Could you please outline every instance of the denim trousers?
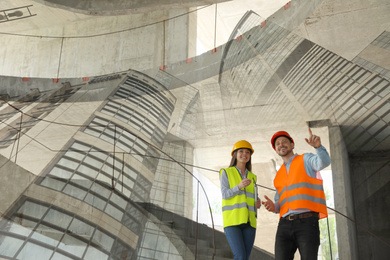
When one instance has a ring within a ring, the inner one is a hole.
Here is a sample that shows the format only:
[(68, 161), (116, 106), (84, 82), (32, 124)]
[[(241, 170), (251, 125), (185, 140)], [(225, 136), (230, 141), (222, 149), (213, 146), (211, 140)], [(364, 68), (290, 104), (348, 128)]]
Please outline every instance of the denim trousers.
[(224, 230), (225, 234), (230, 246), (234, 256), (234, 260), (248, 260), (254, 243), (256, 233), (256, 229), (252, 227), (249, 223), (244, 224), (225, 227)]
[(275, 250), (275, 260), (292, 260), (297, 249), (298, 249), (302, 260), (315, 260), (317, 259), (319, 244), (320, 246), (320, 240), (319, 221), (318, 217), (314, 216), (313, 217), (291, 220), (284, 219), (280, 219), (276, 235)]

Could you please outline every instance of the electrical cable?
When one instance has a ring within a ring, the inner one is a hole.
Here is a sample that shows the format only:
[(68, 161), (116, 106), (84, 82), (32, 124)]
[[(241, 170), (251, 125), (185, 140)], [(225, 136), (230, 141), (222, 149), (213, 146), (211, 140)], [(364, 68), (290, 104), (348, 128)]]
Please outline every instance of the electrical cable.
[(217, 34), (216, 36), (217, 32), (217, 2), (215, 5), (215, 19), (214, 34), (214, 48), (216, 48), (216, 38)]

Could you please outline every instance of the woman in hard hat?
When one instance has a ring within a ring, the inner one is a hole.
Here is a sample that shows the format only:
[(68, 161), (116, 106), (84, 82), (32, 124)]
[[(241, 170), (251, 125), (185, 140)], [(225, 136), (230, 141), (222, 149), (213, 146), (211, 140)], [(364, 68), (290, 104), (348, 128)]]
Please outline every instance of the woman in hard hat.
[(256, 187), (257, 176), (251, 172), (251, 156), (254, 151), (251, 144), (244, 140), (236, 142), (231, 153), (232, 157), (229, 168), (221, 169), (220, 174), (222, 201), (222, 205), (223, 223), (225, 234), (232, 250), (235, 259), (248, 259), (252, 250), (255, 238), (257, 222), (257, 209), (261, 207), (261, 202), (257, 195), (257, 185)]

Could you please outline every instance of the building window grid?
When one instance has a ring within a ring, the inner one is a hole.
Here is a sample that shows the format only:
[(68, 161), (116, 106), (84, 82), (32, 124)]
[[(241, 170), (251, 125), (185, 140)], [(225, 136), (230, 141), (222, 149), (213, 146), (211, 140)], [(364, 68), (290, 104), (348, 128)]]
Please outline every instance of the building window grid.
[(290, 71), (284, 80), (285, 84), (293, 86), (297, 84), (296, 81), (299, 81), (301, 78), (301, 74), (309, 73), (307, 71), (308, 69), (309, 71), (311, 67), (313, 62), (315, 62), (316, 56), (320, 54), (320, 53), (324, 50), (316, 45), (311, 50), (308, 54), (307, 54), (298, 62), (293, 71)]
[[(249, 42), (249, 45), (254, 46), (255, 44), (257, 49), (258, 53), (262, 53), (263, 51), (268, 49), (271, 45), (275, 43), (275, 41), (279, 41), (284, 38), (283, 35), (284, 30), (279, 30), (277, 33), (277, 29), (278, 29), (275, 25), (271, 24), (266, 28), (266, 34), (264, 30), (260, 32), (257, 27), (249, 33), (251, 33), (247, 38)], [(233, 41), (233, 44), (230, 45), (227, 56), (224, 60), (224, 70), (230, 69), (234, 68), (237, 64), (241, 64), (248, 60), (252, 58), (256, 55), (253, 51), (248, 45), (246, 41), (241, 41), (239, 42)], [(242, 55), (237, 55), (241, 50), (245, 50)], [(257, 44), (260, 40), (263, 41), (261, 45)], [(249, 37), (253, 35), (253, 37)]]
[[(121, 201), (118, 200), (118, 195), (113, 195), (111, 187), (105, 182), (97, 180), (93, 181), (90, 176), (84, 174), (76, 171), (75, 176), (87, 179), (93, 185), (89, 188), (86, 188), (85, 185), (80, 185), (80, 182), (70, 181), (64, 180), (54, 176), (49, 175), (45, 178), (50, 178), (55, 179), (62, 182), (67, 183), (64, 187), (62, 192), (68, 195), (76, 198), (106, 213), (112, 217), (122, 223), (123, 215), (127, 214), (125, 210), (126, 206), (123, 204), (125, 200), (124, 198), (120, 198)], [(126, 190), (131, 192), (129, 187), (124, 184), (121, 177), (117, 174), (119, 181), (117, 181), (116, 188), (119, 191), (125, 187)], [(128, 226), (129, 229), (136, 233), (139, 231), (139, 224), (135, 225), (138, 221), (136, 219), (132, 219), (134, 223), (130, 226)], [(83, 197), (71, 195), (73, 194), (65, 191), (66, 187), (72, 187), (67, 190), (80, 193), (84, 196)], [(120, 214), (110, 214), (109, 211), (110, 210), (116, 209), (115, 213), (116, 212), (120, 212)], [(142, 199), (144, 197), (142, 193), (141, 195), (134, 195)], [(55, 188), (51, 186), (48, 186), (48, 188)], [(119, 206), (118, 202), (123, 202)], [(40, 184), (46, 186), (43, 182)], [(88, 200), (91, 198), (93, 199), (92, 201)], [(100, 207), (98, 202), (100, 201)], [(125, 177), (128, 179), (128, 176)]]
[[(290, 70), (283, 80), (286, 85), (290, 85), (291, 83), (292, 82), (297, 79), (297, 74), (303, 72), (304, 69), (308, 67), (306, 66), (305, 62), (308, 61), (313, 56), (312, 51), (313, 53), (313, 47), (312, 50), (304, 55), (295, 65), (293, 70)], [(314, 51), (316, 48), (315, 47), (314, 45)]]
[(374, 72), (380, 75), (389, 81), (390, 81), (390, 70), (388, 70), (382, 67), (365, 60), (361, 58), (357, 57), (353, 60), (356, 64), (357, 64), (363, 67), (372, 72)]
[[(259, 90), (263, 87), (258, 85), (257, 84), (257, 89), (255, 88), (254, 87), (253, 81), (255, 80), (254, 77), (248, 77), (246, 72), (241, 70), (239, 69), (241, 68), (236, 68), (236, 74), (241, 78), (246, 79), (235, 86), (238, 87), (237, 90), (241, 95), (244, 95), (244, 93), (246, 97), (252, 97), (254, 93), (254, 91)], [(250, 102), (249, 99), (248, 102)]]
[[(349, 114), (349, 119), (351, 120), (351, 124), (353, 124), (353, 122), (357, 120), (368, 110), (365, 106), (360, 103), (358, 99), (353, 98), (352, 100), (351, 98), (351, 103), (349, 107), (348, 107), (343, 110)], [(368, 93), (368, 91), (364, 91), (367, 93)]]
[[(388, 123), (387, 123), (379, 118), (374, 122), (370, 124), (364, 128), (358, 126), (362, 125), (362, 121), (357, 127), (353, 122), (357, 120), (369, 109), (376, 103), (375, 99), (379, 99), (377, 92), (373, 92), (369, 89), (372, 89), (379, 84), (378, 80), (372, 80), (366, 83), (367, 86), (363, 86), (363, 89), (356, 93), (355, 94), (352, 101), (349, 101), (350, 105), (343, 108), (341, 107), (339, 111), (335, 114), (344, 119), (342, 120), (338, 119), (341, 124), (345, 124), (348, 120), (353, 125), (344, 130), (344, 132), (348, 137), (348, 142), (353, 142), (361, 148), (368, 145), (373, 146), (373, 144), (368, 144), (380, 134), (388, 127)], [(354, 79), (362, 80), (364, 79), (363, 75), (366, 74), (361, 74)], [(363, 100), (358, 98), (359, 92), (362, 97), (364, 97)], [(370, 134), (365, 134), (364, 139), (362, 136), (363, 132), (366, 132)], [(352, 72), (355, 76), (356, 74), (356, 70)], [(345, 92), (344, 95), (345, 97), (347, 92)], [(369, 96), (368, 93), (372, 93)], [(382, 124), (378, 123), (382, 121)], [(373, 128), (369, 131), (367, 130)], [(373, 127), (377, 127), (374, 129)]]
[(334, 74), (336, 74), (337, 75), (330, 76), (326, 75), (326, 73), (323, 74), (314, 79), (315, 80), (311, 83), (315, 86), (317, 86), (314, 91), (315, 91), (314, 95), (322, 93), (327, 92), (328, 88), (336, 83), (333, 81), (336, 80), (340, 77), (341, 73), (331, 65), (325, 70), (334, 70)]
[[(101, 160), (90, 154), (99, 151), (91, 149), (86, 156), (83, 161), (80, 161), (78, 166), (75, 166), (74, 169), (69, 169), (70, 175), (66, 181), (53, 175), (49, 172), (47, 175), (48, 178), (52, 178), (65, 183), (65, 187), (58, 191), (65, 192), (66, 186), (71, 185), (75, 188), (81, 191), (84, 196), (79, 200), (86, 200), (88, 194), (92, 194), (93, 196), (106, 202), (112, 204), (112, 206), (119, 209), (123, 212), (125, 208), (119, 206), (113, 202), (112, 202), (110, 197), (112, 193), (111, 187), (109, 186), (112, 176), (111, 176), (100, 169), (96, 169), (93, 165), (85, 162), (88, 157), (92, 157), (95, 162)], [(136, 187), (139, 185), (143, 185), (134, 192), (142, 192), (139, 194), (133, 194), (141, 200), (147, 201), (148, 190), (143, 189), (150, 189), (151, 185), (150, 182), (145, 179), (136, 171), (131, 167), (126, 164), (124, 173), (116, 166), (114, 176), (116, 176), (116, 186), (120, 185), (120, 189), (126, 188), (128, 194), (133, 192), (131, 186)], [(94, 172), (98, 172), (95, 177), (82, 173), (85, 171), (78, 171), (81, 165), (90, 169)], [(74, 181), (76, 174), (80, 180), (80, 177), (92, 184), (88, 186), (82, 185)], [(104, 175), (107, 181), (103, 182), (98, 180), (100, 175)], [(104, 165), (110, 170), (112, 169), (112, 156), (110, 163)], [(124, 163), (116, 159), (116, 165), (120, 165)], [(106, 197), (102, 196), (104, 190), (107, 190)], [(126, 173), (133, 172), (133, 177), (132, 177)], [(100, 187), (95, 190), (93, 190), (96, 185)], [(106, 209), (101, 207), (99, 209), (104, 211)], [(78, 159), (72, 158), (74, 162)], [(124, 184), (123, 180), (127, 180)], [(141, 184), (137, 182), (141, 180)], [(56, 188), (52, 186), (48, 188)], [(64, 168), (66, 167), (62, 166), (60, 167)]]
[[(298, 112), (297, 114), (297, 110), (294, 105), (286, 100), (287, 101), (283, 103), (284, 108), (286, 112), (284, 113), (283, 114), (282, 118), (283, 122), (289, 123), (293, 123), (297, 118), (301, 118), (301, 116)], [(271, 115), (269, 119), (271, 123), (274, 119)]]
[(390, 33), (385, 31), (386, 32), (384, 32), (374, 40), (372, 44), (381, 48), (383, 48), (389, 50), (390, 50)]
[[(168, 161), (162, 161), (159, 165), (156, 172), (156, 176), (155, 180), (153, 184), (153, 188), (154, 194), (152, 203), (154, 203), (158, 205), (162, 205), (162, 207), (182, 216), (183, 214), (184, 197), (185, 189), (185, 174), (182, 167), (177, 164), (173, 164)], [(164, 150), (168, 152), (174, 158), (179, 161), (185, 161), (186, 153), (185, 147), (178, 145), (167, 145), (169, 146), (164, 146)], [(168, 189), (165, 184), (168, 183), (170, 187)], [(165, 194), (166, 192), (167, 196), (161, 196), (161, 194)], [(163, 198), (169, 198), (164, 200)]]
[(158, 123), (163, 126), (163, 129), (167, 130), (168, 128), (169, 123), (170, 121), (169, 117), (168, 117), (163, 113), (162, 112), (158, 120)]
[[(277, 104), (283, 104), (285, 113), (283, 113), (283, 120), (285, 120), (285, 122), (289, 122), (294, 118), (296, 118), (296, 114), (292, 115), (292, 114), (297, 112), (294, 106), (289, 101), (287, 97), (280, 88), (277, 88), (272, 94), (270, 98), (270, 103)], [(268, 122), (273, 122), (274, 118), (273, 119), (273, 114), (271, 111), (275, 108), (272, 106), (265, 106), (263, 111), (262, 109), (261, 114), (265, 116), (262, 118), (264, 125)]]
[(364, 69), (359, 66), (359, 69), (351, 78), (355, 81), (360, 84), (362, 83), (373, 74), (373, 73)]
[[(333, 88), (333, 93), (336, 101), (338, 99), (340, 100), (338, 102), (331, 102), (334, 103), (340, 103), (347, 95), (349, 93), (354, 90), (356, 86), (360, 84), (372, 74), (357, 67), (347, 73), (347, 78), (339, 79)], [(361, 105), (355, 103), (362, 101), (358, 99), (355, 102), (351, 100), (349, 105), (340, 108), (337, 114), (344, 115), (344, 118), (349, 119), (353, 116), (353, 113), (356, 113), (358, 109), (363, 107)], [(337, 63), (335, 63), (335, 68), (339, 68), (337, 72), (331, 72), (340, 76), (342, 72), (349, 68), (350, 63), (342, 59), (338, 59)], [(382, 133), (384, 129), (389, 125), (384, 123), (382, 127), (379, 127), (379, 130), (372, 132), (377, 134)], [(360, 95), (368, 94), (368, 90), (362, 90), (354, 94)], [(374, 104), (373, 97), (364, 103)], [(378, 126), (378, 120), (377, 120), (368, 127)], [(354, 112), (350, 115), (348, 115), (348, 110), (352, 110)], [(379, 93), (373, 92), (377, 95), (381, 94)], [(363, 106), (364, 109), (367, 110), (367, 108)], [(358, 97), (353, 96), (357, 99)], [(331, 93), (330, 97), (333, 95)]]
[[(320, 96), (324, 95), (328, 97), (329, 93), (328, 87), (334, 85), (333, 79), (338, 79), (341, 74), (341, 72), (334, 68), (334, 62), (329, 64), (324, 64), (325, 68), (324, 67), (323, 72), (319, 73), (316, 77), (315, 76), (313, 81), (306, 85), (311, 88), (310, 92), (308, 89), (304, 88), (305, 90), (304, 94), (300, 95), (302, 100), (302, 104), (308, 108), (312, 108), (315, 104), (319, 105), (318, 102), (321, 102), (320, 106), (324, 106), (329, 101), (326, 99), (319, 100), (308, 97), (309, 95), (313, 97)], [(313, 111), (316, 113), (318, 110)], [(315, 86), (315, 88), (312, 87)]]
[(272, 69), (276, 70), (282, 63), (299, 44), (302, 40), (298, 42), (298, 37), (292, 34), (288, 35), (287, 33), (287, 35), (283, 35), (281, 39), (278, 39), (281, 43), (278, 44), (277, 47), (273, 47), (269, 48), (266, 52), (266, 54), (264, 57)]
[[(357, 113), (358, 109), (365, 109), (366, 111), (372, 107), (373, 106), (369, 104), (373, 104), (377, 102), (371, 102), (372, 100), (377, 99), (379, 100), (379, 96), (378, 98), (376, 94), (371, 92), (367, 89), (365, 89), (366, 96), (368, 92), (369, 93), (371, 94), (369, 98), (363, 102), (361, 102), (357, 99), (353, 99), (356, 104), (357, 102), (356, 110), (352, 109), (352, 103), (350, 106), (343, 110), (345, 112), (349, 114), (349, 117), (353, 119), (354, 118), (354, 114)], [(359, 118), (355, 118), (356, 121)], [(354, 127), (352, 126), (351, 126), (352, 128)], [(350, 110), (352, 111), (349, 111)]]
[[(280, 88), (277, 88), (271, 95), (269, 99), (269, 104), (279, 104), (283, 103), (284, 99), (284, 96)], [(271, 111), (276, 107), (273, 106), (264, 106), (261, 113), (262, 115), (266, 115), (270, 116), (272, 115)], [(276, 100), (278, 100), (279, 101), (275, 103)], [(282, 99), (281, 101), (279, 100)]]
[(304, 71), (305, 74), (301, 75), (299, 80), (297, 80), (295, 85), (290, 88), (293, 93), (295, 89), (302, 89), (302, 86), (308, 85), (307, 82), (311, 81), (316, 78), (321, 70), (328, 68), (329, 64), (329, 61), (331, 61), (332, 56), (331, 54), (327, 52), (322, 52), (324, 53), (319, 53), (319, 57), (313, 61), (313, 64), (306, 65), (310, 68)]
[(266, 50), (270, 48), (273, 44), (275, 44), (285, 37), (287, 36), (287, 31), (278, 26), (273, 23), (269, 23), (265, 28), (264, 32), (262, 28), (262, 30), (257, 30), (255, 36), (253, 40), (255, 42), (260, 41), (263, 43), (259, 46), (259, 52), (262, 53)]
[(372, 87), (372, 91), (376, 93), (381, 97), (383, 98), (390, 93), (390, 82), (381, 78), (380, 77), (380, 81), (376, 85)]
[[(359, 126), (355, 127), (350, 133), (347, 138), (348, 142), (353, 144), (354, 148), (354, 150), (357, 149), (372, 149), (380, 143), (378, 139), (380, 133), (384, 133), (384, 129), (388, 128), (388, 125), (382, 121), (377, 117), (376, 118), (371, 120), (374, 121), (368, 126), (364, 128)], [(388, 136), (387, 134), (385, 138), (389, 137)]]
[(160, 115), (164, 114), (165, 116), (165, 112), (172, 113), (167, 106), (164, 106), (164, 104), (161, 104), (165, 110), (166, 111), (156, 108), (155, 104), (151, 103), (149, 100), (142, 98), (137, 94), (136, 94), (130, 90), (124, 89), (125, 88), (120, 88), (114, 95), (114, 97), (118, 97), (123, 98), (127, 102), (134, 105), (134, 106), (142, 108), (144, 111), (154, 117), (157, 113), (157, 118), (155, 117), (157, 120)]
[[(48, 204), (43, 206), (44, 203), (30, 199), (24, 198), (24, 202), (16, 212), (12, 214), (11, 221), (3, 221), (1, 234), (7, 237), (17, 237), (23, 241), (23, 243), (16, 253), (18, 255), (8, 256), (11, 257), (17, 257), (20, 255), (27, 243), (46, 248), (52, 251), (50, 254), (50, 259), (55, 258), (55, 254), (59, 254), (63, 257), (68, 257), (72, 259), (83, 259), (83, 258), (91, 248), (101, 253), (100, 255), (110, 256), (114, 259), (121, 259), (118, 255), (112, 254), (111, 249), (116, 247), (116, 244), (120, 244), (126, 251), (133, 252), (134, 250), (128, 246), (127, 246), (119, 239), (113, 236), (101, 229), (97, 226), (85, 220), (80, 218), (75, 214), (63, 211), (64, 210)], [(85, 245), (85, 247), (77, 257), (72, 250), (64, 250), (60, 248), (62, 242), (67, 236), (72, 237), (78, 241), (82, 241)], [(40, 236), (34, 236), (45, 230), (54, 232), (59, 234), (59, 238), (54, 245), (39, 239)], [(22, 221), (30, 223), (30, 226), (24, 228), (31, 230), (22, 237), (18, 231), (18, 234), (6, 230), (5, 226), (14, 225), (19, 222), (21, 227), (23, 225)], [(29, 212), (21, 211), (26, 203), (35, 204), (35, 208), (40, 208), (44, 207), (45, 211), (42, 215), (37, 217), (29, 216)], [(58, 227), (58, 224), (63, 224), (63, 221), (59, 222), (57, 218), (53, 218), (51, 222), (47, 217), (53, 211), (58, 213), (57, 217), (61, 218), (63, 220), (65, 216), (68, 220), (66, 226), (62, 225)], [(98, 239), (104, 236), (106, 241), (100, 243)], [(78, 222), (77, 227), (73, 227), (76, 222)], [(41, 226), (45, 229), (38, 230)], [(99, 232), (99, 236), (96, 236), (97, 232)], [(107, 243), (107, 239), (112, 240)], [(80, 230), (85, 232), (81, 233), (80, 234)], [(85, 230), (87, 226), (89, 230)]]
[(158, 147), (162, 147), (164, 141), (165, 135), (162, 131), (156, 128), (153, 134), (152, 138), (152, 142), (158, 145)]
[[(234, 69), (235, 66), (242, 63), (241, 60), (242, 62), (245, 58), (244, 56), (245, 54), (246, 52), (244, 51), (243, 52), (244, 54), (240, 54), (236, 49), (238, 46), (232, 46), (227, 55), (223, 60), (223, 71), (226, 71)], [(239, 43), (239, 47), (240, 45), (242, 49), (243, 50), (245, 50), (248, 48), (247, 44), (245, 45), (242, 44), (244, 43)]]
[(251, 12), (246, 14), (245, 14), (241, 21), (242, 21), (239, 25), (239, 29), (232, 33), (233, 37), (230, 38), (233, 39), (234, 39), (241, 35), (247, 32), (255, 27), (258, 28), (261, 23), (264, 20), (259, 16)]
[[(131, 90), (129, 90), (137, 96), (141, 96), (144, 94), (146, 94), (154, 99), (164, 107), (165, 107), (170, 114), (173, 112), (174, 106), (165, 96), (161, 94), (161, 92), (156, 90), (149, 85), (146, 84), (138, 80), (133, 80), (135, 79), (128, 78), (124, 83), (124, 85), (130, 86)], [(137, 93), (137, 92), (132, 90), (137, 90), (142, 93)]]
[(340, 57), (339, 58), (338, 56), (337, 61), (335, 64), (335, 69), (336, 69), (342, 73), (344, 73), (347, 69), (351, 67), (352, 64), (348, 61)]
[[(154, 147), (146, 143), (141, 139), (140, 139), (135, 135), (130, 132), (118, 127), (115, 132), (113, 127), (114, 123), (105, 119), (99, 118), (107, 127), (100, 129), (88, 127), (85, 128), (84, 132), (98, 137), (108, 142), (113, 144), (116, 139), (116, 145), (122, 149), (126, 152), (133, 154), (140, 155), (135, 157), (142, 162), (145, 160), (141, 157), (145, 155), (147, 150), (154, 150)], [(91, 121), (92, 126), (95, 120), (95, 119)], [(158, 145), (158, 143), (155, 144)]]
[(299, 63), (299, 66), (295, 66), (295, 73), (293, 72), (294, 73), (289, 72), (289, 81), (296, 81), (300, 80), (302, 76), (297, 75), (308, 74), (310, 73), (312, 68), (318, 64), (318, 56), (320, 56), (324, 54), (324, 49), (323, 49), (317, 45), (315, 45), (301, 60)]
[[(262, 54), (261, 54), (263, 58), (266, 62), (271, 68), (271, 69), (275, 70), (275, 68), (277, 68), (279, 64), (276, 60), (277, 59), (281, 57), (284, 57), (282, 47), (280, 48), (278, 47), (286, 44), (286, 42), (284, 38), (282, 40), (281, 38), (276, 49), (274, 45), (270, 45), (268, 49), (264, 50)], [(272, 38), (269, 40), (273, 42), (273, 39)]]
[(316, 100), (318, 104), (319, 105), (325, 107), (329, 105), (328, 101), (327, 99), (332, 99), (331, 103), (335, 104), (339, 104), (339, 102), (345, 98), (343, 97), (347, 96), (346, 92), (340, 87), (345, 83), (342, 83), (348, 81), (348, 80), (345, 76), (341, 77), (340, 78), (341, 74), (339, 77), (337, 77), (335, 82), (326, 87), (326, 92), (324, 93), (327, 98), (325, 99), (320, 100)]
[[(242, 64), (243, 70), (242, 70), (237, 67), (236, 68), (231, 70), (233, 76), (233, 78), (236, 73), (242, 76), (245, 75), (243, 74), (248, 75), (248, 74), (244, 68), (246, 66), (247, 68), (251, 62), (251, 68), (259, 72), (255, 74), (254, 73), (253, 77), (242, 77), (247, 79), (247, 83), (245, 83), (241, 84), (243, 89), (244, 87), (245, 89), (245, 93), (247, 94), (246, 96), (250, 97), (254, 97), (254, 96), (263, 89), (263, 85), (268, 81), (264, 79), (267, 78), (271, 77), (270, 73), (267, 73), (267, 72), (264, 66), (262, 66), (258, 59), (251, 59), (244, 63)], [(263, 80), (257, 80), (257, 78), (261, 78)], [(276, 57), (279, 54), (275, 54)], [(251, 103), (251, 100), (247, 101)], [(262, 85), (262, 86), (259, 86), (259, 84)]]

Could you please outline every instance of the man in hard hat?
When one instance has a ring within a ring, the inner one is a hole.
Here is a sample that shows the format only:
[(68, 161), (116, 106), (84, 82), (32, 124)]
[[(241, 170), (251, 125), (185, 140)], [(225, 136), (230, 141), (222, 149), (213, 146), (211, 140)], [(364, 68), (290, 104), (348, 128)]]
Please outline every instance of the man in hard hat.
[(271, 139), (271, 144), (274, 149), (283, 160), (284, 163), (278, 171), (274, 180), (274, 185), (276, 189), (275, 203), (266, 196), (262, 203), (268, 211), (281, 214), (276, 235), (275, 248), (275, 260), (293, 259), (295, 253), (298, 247), (302, 259), (317, 259), (318, 250), (320, 243), (319, 219), (327, 217), (327, 211), (325, 194), (323, 188), (323, 183), (319, 171), (329, 166), (331, 161), (328, 153), (325, 148), (321, 145), (321, 140), (319, 136), (313, 135), (309, 127), (309, 138), (305, 138), (306, 142), (310, 145), (315, 148), (316, 154), (308, 153), (302, 155), (294, 154), (294, 140), (287, 132), (283, 131), (276, 132)]

